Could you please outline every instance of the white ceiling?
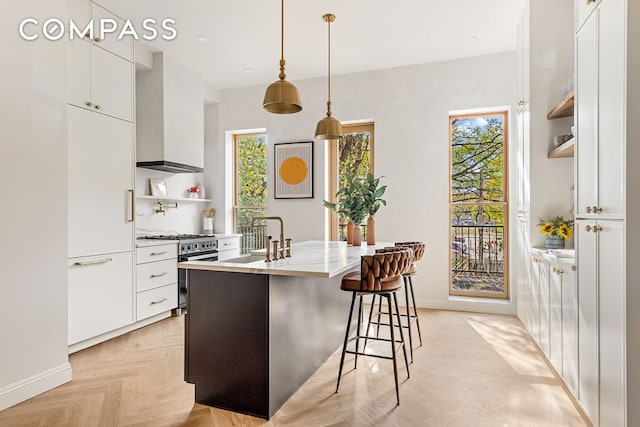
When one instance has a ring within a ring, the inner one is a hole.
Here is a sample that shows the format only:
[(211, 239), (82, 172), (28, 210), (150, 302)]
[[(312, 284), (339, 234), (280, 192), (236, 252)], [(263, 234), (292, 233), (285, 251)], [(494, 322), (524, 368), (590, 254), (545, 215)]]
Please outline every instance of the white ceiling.
[[(371, 0), (286, 0), (285, 5), (285, 58), (287, 62), (287, 79), (292, 80), (326, 76), (327, 64), (327, 24), (321, 20), (324, 13), (336, 14), (336, 21), (331, 25), (332, 41), (332, 74), (340, 74), (445, 60), (515, 50), (517, 24), (526, 0), (399, 0), (392, 1)], [(268, 83), (277, 79), (280, 54), (280, 0), (97, 0), (120, 16), (131, 19), (137, 27), (144, 18), (152, 17), (160, 20), (167, 17), (176, 19), (177, 39), (170, 42), (156, 41), (150, 45), (155, 50), (161, 50), (202, 73), (205, 81), (219, 90)], [(197, 36), (208, 36), (208, 41), (198, 41)]]

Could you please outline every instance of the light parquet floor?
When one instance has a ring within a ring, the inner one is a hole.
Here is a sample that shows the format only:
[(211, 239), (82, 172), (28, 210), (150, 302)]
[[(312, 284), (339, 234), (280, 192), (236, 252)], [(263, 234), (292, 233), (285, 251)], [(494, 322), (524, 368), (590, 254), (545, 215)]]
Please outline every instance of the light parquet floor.
[(359, 358), (358, 369), (353, 371), (353, 356), (348, 356), (339, 394), (334, 393), (340, 355), (338, 349), (269, 421), (195, 404), (193, 386), (183, 382), (183, 317), (168, 319), (72, 355), (73, 381), (0, 413), (0, 426), (84, 427), (101, 426), (396, 426), (536, 426), (585, 426), (585, 422), (516, 317), (446, 311), (420, 310), (424, 346), (415, 350), (410, 380), (401, 362), (399, 373), (401, 384), (401, 406), (396, 406), (391, 361), (371, 358)]

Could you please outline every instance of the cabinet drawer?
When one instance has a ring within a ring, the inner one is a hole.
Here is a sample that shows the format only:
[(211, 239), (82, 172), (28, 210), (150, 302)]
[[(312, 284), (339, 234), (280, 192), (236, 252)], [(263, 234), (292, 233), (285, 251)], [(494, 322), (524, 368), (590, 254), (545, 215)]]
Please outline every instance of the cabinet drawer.
[(167, 260), (143, 264), (137, 266), (136, 274), (137, 276), (137, 291), (140, 292), (159, 287), (175, 283), (177, 283), (177, 261), (175, 258)]
[(91, 257), (70, 259), (68, 263), (68, 343), (71, 345), (116, 329), (133, 322), (133, 252)]
[(236, 237), (232, 238), (218, 239), (218, 251), (223, 251), (227, 250), (236, 249), (240, 247), (240, 240), (238, 237)]
[(151, 262), (164, 260), (171, 259), (177, 259), (177, 243), (169, 244), (136, 248), (137, 264), (141, 264)]
[(139, 321), (157, 314), (173, 309), (177, 307), (178, 291), (177, 283), (142, 292), (137, 294), (137, 321)]

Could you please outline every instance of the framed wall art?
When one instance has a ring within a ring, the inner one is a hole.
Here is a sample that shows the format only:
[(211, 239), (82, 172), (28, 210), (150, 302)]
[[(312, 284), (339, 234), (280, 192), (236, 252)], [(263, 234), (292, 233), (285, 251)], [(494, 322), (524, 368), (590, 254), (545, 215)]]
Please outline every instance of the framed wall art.
[(280, 199), (313, 198), (313, 141), (274, 144), (275, 162), (274, 198)]

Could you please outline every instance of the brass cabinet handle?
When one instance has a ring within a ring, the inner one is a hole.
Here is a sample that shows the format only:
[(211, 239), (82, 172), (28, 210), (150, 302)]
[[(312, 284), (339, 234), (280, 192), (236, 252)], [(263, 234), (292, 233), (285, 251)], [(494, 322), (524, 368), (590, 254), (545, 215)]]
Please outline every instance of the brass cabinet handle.
[(112, 258), (102, 258), (104, 259), (100, 259), (85, 261), (78, 261), (73, 264), (76, 266), (86, 266), (91, 265), (104, 264), (113, 261)]
[(85, 104), (86, 106), (91, 107), (93, 106), (93, 103), (90, 101), (86, 101)]
[(168, 253), (167, 251), (164, 251), (160, 252), (154, 252), (150, 253), (150, 256), (155, 256), (164, 255)]
[[(101, 42), (102, 40), (101, 38), (97, 37), (96, 36), (93, 40), (95, 41), (93, 42)], [(593, 1), (595, 0), (591, 0)]]
[(167, 298), (166, 297), (159, 300), (153, 301), (149, 304), (151, 305), (154, 305), (163, 303), (163, 302), (167, 301)]
[(518, 102), (518, 106), (524, 106), (525, 102), (521, 100), (521, 101)]
[(598, 214), (602, 212), (603, 209), (602, 208), (597, 206), (593, 206), (592, 209), (592, 210), (594, 214)]
[(592, 213), (592, 208), (589, 206), (587, 206), (586, 209), (586, 213)]
[(100, 110), (101, 109), (101, 105), (97, 104), (95, 105), (95, 109)]
[(590, 5), (596, 2), (596, 0), (587, 0), (586, 3), (588, 5)]
[(592, 226), (590, 225), (586, 225), (585, 227), (585, 231), (589, 232), (592, 231)]
[(593, 227), (593, 232), (596, 233), (603, 230), (602, 226), (598, 225), (597, 225)]
[(157, 278), (162, 277), (168, 274), (167, 272), (162, 272), (164, 273), (156, 274), (152, 274), (151, 273), (150, 278)]

